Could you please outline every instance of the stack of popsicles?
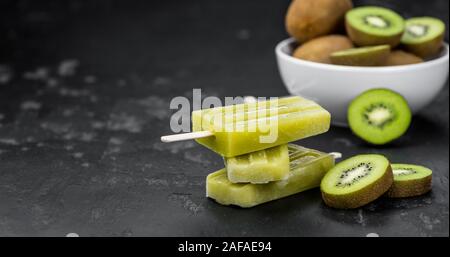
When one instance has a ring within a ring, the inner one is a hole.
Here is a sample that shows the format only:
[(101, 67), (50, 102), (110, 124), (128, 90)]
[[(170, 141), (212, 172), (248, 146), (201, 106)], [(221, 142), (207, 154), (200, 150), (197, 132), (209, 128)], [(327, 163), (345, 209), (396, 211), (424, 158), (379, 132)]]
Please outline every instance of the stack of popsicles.
[[(225, 168), (208, 175), (206, 183), (206, 195), (221, 204), (250, 207), (287, 196), (319, 186), (321, 180), (327, 171), (334, 166), (334, 159), (333, 155), (306, 148), (288, 143), (326, 132), (330, 126), (330, 114), (315, 102), (296, 96), (260, 102), (242, 104), (194, 111), (192, 115), (193, 130), (192, 134), (196, 141), (222, 156), (225, 162)], [(263, 136), (275, 132), (275, 136), (267, 140), (262, 140)]]

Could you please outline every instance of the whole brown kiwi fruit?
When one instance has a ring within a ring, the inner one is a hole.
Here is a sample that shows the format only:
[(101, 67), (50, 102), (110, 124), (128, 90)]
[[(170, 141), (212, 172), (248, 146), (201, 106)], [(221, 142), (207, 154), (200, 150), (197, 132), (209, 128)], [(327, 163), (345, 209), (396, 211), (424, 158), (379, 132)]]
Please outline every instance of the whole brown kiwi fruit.
[(406, 52), (402, 50), (395, 50), (390, 53), (387, 58), (383, 64), (383, 66), (395, 66), (413, 64), (421, 63), (425, 60), (411, 53)]
[(300, 44), (317, 37), (333, 33), (341, 26), (343, 26), (345, 13), (354, 7), (351, 0), (293, 0), (288, 9), (285, 21), (287, 31), (292, 37), (296, 38)]
[(300, 46), (294, 51), (293, 56), (299, 59), (320, 63), (331, 64), (330, 57), (331, 53), (352, 48), (354, 47), (352, 42), (348, 37), (340, 35), (331, 35), (327, 36), (323, 36), (309, 41)]

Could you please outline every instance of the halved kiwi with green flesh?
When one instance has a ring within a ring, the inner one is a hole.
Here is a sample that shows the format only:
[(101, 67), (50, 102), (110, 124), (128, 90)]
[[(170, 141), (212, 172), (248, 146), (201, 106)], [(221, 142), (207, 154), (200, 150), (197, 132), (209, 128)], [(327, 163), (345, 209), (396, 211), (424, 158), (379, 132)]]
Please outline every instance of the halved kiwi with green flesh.
[(349, 38), (345, 36), (339, 35), (330, 35), (317, 38), (309, 41), (305, 43), (300, 46), (294, 51), (293, 56), (299, 59), (315, 62), (322, 63), (331, 64), (330, 55), (334, 52), (346, 49), (353, 48), (353, 44)]
[(394, 66), (405, 65), (421, 63), (423, 62), (423, 59), (411, 53), (406, 52), (401, 50), (395, 50), (390, 53), (387, 58), (383, 64), (383, 66)]
[(337, 65), (358, 66), (378, 66), (383, 64), (386, 60), (390, 53), (390, 45), (382, 45), (380, 46), (372, 46), (356, 48), (349, 49), (336, 52), (332, 53), (330, 57), (332, 63)]
[(388, 191), (392, 184), (393, 180), (393, 176), (390, 163), (387, 158), (381, 155), (371, 154), (366, 155), (359, 155), (343, 161), (339, 163), (328, 172), (324, 177), (321, 183), (322, 198), (327, 205), (334, 208), (347, 209), (357, 208), (367, 204), (378, 198)]
[(388, 89), (373, 89), (365, 92), (355, 98), (349, 105), (347, 116), (349, 125), (352, 131), (358, 136), (364, 140), (372, 144), (379, 145), (385, 144), (398, 138), (406, 132), (410, 124), (412, 114), (407, 102), (404, 97), (397, 93)]
[(399, 44), (405, 28), (405, 24), (404, 20), (400, 15), (393, 11), (385, 8), (372, 6), (365, 7), (360, 7), (350, 10), (346, 15), (346, 27), (348, 35), (357, 46), (368, 46), (388, 44), (393, 48)]
[(440, 20), (436, 18), (428, 17), (418, 17), (406, 20), (406, 29), (401, 41), (407, 50), (423, 58), (428, 58), (438, 54), (442, 46), (443, 41), (445, 32), (445, 24)]
[(391, 166), (393, 171), (394, 179), (393, 184), (387, 193), (388, 197), (396, 198), (409, 197), (421, 195), (431, 191), (432, 171), (425, 167), (417, 165), (403, 164), (392, 164)]

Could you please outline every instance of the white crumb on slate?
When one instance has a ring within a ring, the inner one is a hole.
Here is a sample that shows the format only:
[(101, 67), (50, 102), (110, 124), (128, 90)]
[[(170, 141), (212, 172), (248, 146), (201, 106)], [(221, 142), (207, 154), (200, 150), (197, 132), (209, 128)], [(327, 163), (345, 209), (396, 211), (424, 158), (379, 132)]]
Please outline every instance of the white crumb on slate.
[(145, 122), (145, 121), (142, 120), (134, 116), (128, 115), (124, 113), (119, 113), (121, 114), (112, 114), (109, 121), (107, 123), (107, 127), (109, 130), (116, 131), (126, 131), (132, 133), (138, 133), (142, 131), (142, 128)]
[(141, 99), (140, 98), (137, 102), (138, 104), (143, 106), (146, 107), (146, 114), (147, 114), (152, 117), (162, 120), (170, 116), (169, 102), (163, 98), (156, 96), (149, 96), (149, 97)]
[(347, 147), (353, 146), (353, 145), (352, 141), (346, 138), (337, 138), (332, 141), (337, 144), (342, 144)]
[(210, 163), (210, 162), (205, 156), (205, 155), (199, 152), (196, 153), (192, 151), (185, 151), (184, 154), (184, 158), (189, 161), (206, 165)]
[(57, 86), (59, 82), (56, 78), (48, 78), (46, 82), (48, 88), (53, 88)]
[(423, 223), (425, 228), (429, 230), (433, 230), (434, 226), (439, 224), (441, 223), (439, 219), (431, 218), (431, 217), (424, 214), (425, 213), (420, 213), (419, 217), (420, 219)]
[(92, 84), (96, 82), (97, 80), (96, 76), (90, 75), (84, 77), (84, 82), (88, 84)]
[(61, 124), (53, 122), (44, 122), (39, 126), (45, 130), (51, 131), (52, 132), (56, 134), (60, 134), (65, 133), (69, 131), (71, 126), (70, 124)]
[(11, 145), (16, 146), (14, 145), (19, 145), (19, 143), (16, 139), (12, 138), (0, 138), (0, 143), (2, 144)]
[(91, 127), (95, 129), (103, 129), (106, 125), (106, 123), (101, 121), (95, 121), (91, 122)]
[(197, 204), (187, 195), (177, 194), (173, 194), (169, 196), (169, 200), (171, 201), (178, 202), (183, 208), (187, 210), (191, 213), (195, 215), (204, 210), (204, 208), (201, 204)]
[(41, 108), (42, 104), (38, 102), (31, 100), (27, 101), (22, 102), (21, 107), (22, 110), (39, 110)]
[(63, 148), (68, 151), (75, 149), (74, 148), (74, 146), (72, 145), (67, 145)]
[(176, 153), (182, 152), (188, 149), (196, 147), (196, 143), (192, 141), (186, 141), (182, 142), (176, 142), (168, 144), (167, 143), (157, 142), (153, 144), (153, 148), (156, 150), (161, 151), (168, 151), (173, 154), (178, 154)]
[(23, 74), (23, 78), (28, 80), (32, 80), (43, 81), (47, 80), (49, 75), (49, 69), (45, 67), (38, 67), (36, 70), (32, 71), (28, 71)]
[(59, 94), (62, 96), (77, 97), (90, 95), (90, 91), (86, 89), (73, 89), (65, 87), (59, 89)]
[(72, 154), (73, 157), (78, 159), (83, 157), (84, 153), (80, 152), (77, 152)]
[(236, 38), (240, 40), (246, 40), (250, 39), (251, 35), (250, 31), (247, 29), (241, 29), (236, 32)]
[(123, 143), (123, 140), (119, 138), (115, 137), (113, 137), (109, 139), (109, 143), (117, 145), (119, 145)]
[(357, 215), (356, 221), (363, 226), (367, 225), (366, 224), (366, 221), (364, 215), (363, 216), (363, 211), (361, 208), (358, 212), (358, 217)]
[(0, 65), (0, 84), (6, 84), (10, 82), (13, 76), (13, 74), (12, 69), (5, 65)]
[(172, 80), (170, 78), (166, 77), (158, 76), (160, 77), (156, 77), (153, 81), (153, 85), (160, 86), (168, 85), (170, 84)]
[(93, 140), (96, 136), (96, 134), (95, 133), (87, 132), (82, 132), (79, 137), (79, 140), (86, 142), (89, 142)]
[(163, 179), (148, 178), (144, 178), (144, 181), (148, 184), (146, 185), (153, 186), (162, 186), (167, 187), (169, 186), (169, 182), (167, 180)]
[(65, 109), (64, 111), (63, 109), (62, 115), (65, 117), (69, 117), (73, 115), (75, 111), (74, 109)]
[(79, 61), (75, 59), (67, 59), (69, 60), (65, 60), (60, 63), (58, 69), (58, 74), (63, 77), (71, 76), (75, 75), (77, 67), (79, 66)]

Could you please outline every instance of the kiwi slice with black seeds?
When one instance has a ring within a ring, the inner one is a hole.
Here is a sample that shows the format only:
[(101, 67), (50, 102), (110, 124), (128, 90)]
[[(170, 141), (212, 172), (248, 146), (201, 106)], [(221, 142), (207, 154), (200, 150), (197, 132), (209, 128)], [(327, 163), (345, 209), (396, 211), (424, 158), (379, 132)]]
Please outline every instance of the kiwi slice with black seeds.
[(412, 114), (407, 102), (403, 96), (389, 89), (372, 89), (361, 94), (352, 101), (349, 106), (347, 116), (349, 125), (353, 133), (369, 143), (377, 145), (382, 145), (390, 142), (402, 136), (408, 130), (411, 120)]
[(407, 50), (423, 58), (429, 58), (433, 56), (438, 54), (442, 46), (443, 41), (446, 27), (444, 22), (436, 18), (428, 17), (418, 17), (406, 20), (406, 30), (401, 40), (401, 42)]
[(406, 65), (422, 63), (424, 60), (421, 58), (411, 53), (406, 52), (401, 50), (395, 50), (390, 53), (385, 61), (382, 65), (385, 66), (393, 66)]
[(385, 8), (373, 6), (368, 6), (362, 7), (355, 8), (347, 12), (346, 17), (346, 27), (348, 35), (357, 46), (368, 46), (388, 44), (393, 48), (399, 44), (405, 28), (405, 24), (404, 20), (400, 15), (393, 11)]
[(379, 46), (372, 46), (356, 48), (348, 49), (332, 53), (330, 57), (332, 63), (337, 65), (356, 66), (378, 66), (383, 64), (387, 59), (390, 53), (390, 45), (381, 45)]
[(359, 155), (343, 161), (339, 163), (328, 172), (324, 177), (321, 183), (321, 187), (322, 197), (326, 205), (336, 208), (343, 209), (348, 209), (357, 208), (367, 204), (373, 201), (386, 193), (392, 185), (393, 177), (391, 166), (387, 158), (381, 155), (371, 154), (366, 155)]
[(394, 181), (391, 187), (387, 193), (387, 197), (398, 198), (418, 196), (426, 193), (431, 190), (432, 174), (432, 170), (423, 166), (407, 164), (392, 164), (391, 166), (393, 171)]

